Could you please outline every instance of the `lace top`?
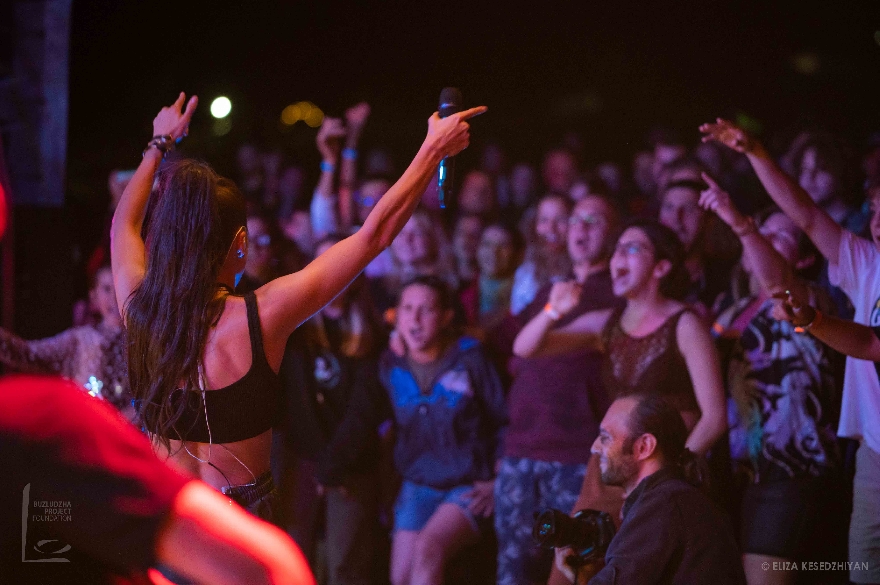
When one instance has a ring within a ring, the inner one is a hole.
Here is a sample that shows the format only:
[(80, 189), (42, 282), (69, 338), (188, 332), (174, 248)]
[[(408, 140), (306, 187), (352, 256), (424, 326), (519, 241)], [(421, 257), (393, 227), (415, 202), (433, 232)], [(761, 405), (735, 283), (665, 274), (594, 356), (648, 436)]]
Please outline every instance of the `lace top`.
[(612, 399), (636, 393), (661, 395), (681, 411), (699, 411), (690, 375), (683, 357), (678, 348), (676, 331), (679, 320), (688, 309), (684, 309), (668, 318), (660, 327), (650, 334), (639, 338), (633, 337), (624, 332), (620, 325), (623, 308), (618, 308), (611, 316), (603, 334), (605, 350), (602, 369), (603, 382)]
[(58, 374), (72, 379), (92, 393), (106, 399), (119, 409), (130, 406), (132, 397), (128, 384), (125, 331), (121, 328), (111, 328), (100, 325), (94, 326), (88, 325), (69, 329), (53, 337), (39, 340), (27, 341), (0, 327), (0, 361), (15, 370), (32, 373)]

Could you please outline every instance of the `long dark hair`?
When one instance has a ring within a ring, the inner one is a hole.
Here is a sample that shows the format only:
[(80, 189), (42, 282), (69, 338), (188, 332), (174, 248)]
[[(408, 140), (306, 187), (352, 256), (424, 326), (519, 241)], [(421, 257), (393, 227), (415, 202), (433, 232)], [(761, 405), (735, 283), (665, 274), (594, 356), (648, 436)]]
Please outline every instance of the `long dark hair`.
[[(169, 397), (180, 387), (184, 392), (200, 388), (199, 371), (209, 330), (219, 318), (225, 304), (225, 295), (218, 296), (218, 274), (236, 234), (247, 223), (244, 197), (230, 180), (219, 177), (207, 164), (184, 159), (160, 171), (158, 187), (151, 195), (149, 222), (145, 225), (146, 267), (143, 279), (124, 305), (129, 344), (129, 378), (132, 391), (139, 403), (138, 420), (167, 447), (174, 434), (174, 425), (184, 411), (187, 400), (176, 401), (174, 408)], [(224, 283), (230, 291), (232, 283)]]

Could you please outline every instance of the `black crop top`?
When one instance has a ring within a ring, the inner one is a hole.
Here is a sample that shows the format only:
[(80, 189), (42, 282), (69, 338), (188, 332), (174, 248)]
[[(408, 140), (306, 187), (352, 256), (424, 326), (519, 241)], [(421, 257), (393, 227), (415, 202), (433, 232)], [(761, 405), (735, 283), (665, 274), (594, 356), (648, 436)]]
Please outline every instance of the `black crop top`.
[[(204, 391), (204, 404), (201, 392), (180, 390), (173, 393), (171, 399), (172, 408), (177, 409), (184, 398), (187, 402), (183, 413), (174, 425), (175, 433), (168, 438), (197, 442), (230, 443), (255, 437), (272, 428), (281, 410), (281, 382), (266, 360), (255, 293), (251, 292), (244, 296), (246, 307), (252, 358), (251, 367), (243, 377), (224, 388)], [(210, 427), (210, 436), (206, 420), (205, 409)]]

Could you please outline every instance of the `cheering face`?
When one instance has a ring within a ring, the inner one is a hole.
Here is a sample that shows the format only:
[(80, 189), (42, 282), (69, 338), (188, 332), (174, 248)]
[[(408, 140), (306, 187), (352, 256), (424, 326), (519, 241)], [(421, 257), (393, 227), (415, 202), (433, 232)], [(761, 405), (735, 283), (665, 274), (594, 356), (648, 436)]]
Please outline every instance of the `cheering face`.
[(635, 405), (635, 400), (625, 398), (616, 400), (609, 408), (600, 425), (600, 433), (592, 445), (591, 452), (598, 457), (602, 483), (607, 485), (618, 486), (623, 486), (638, 475), (639, 467), (632, 449), (632, 444), (630, 440), (629, 421), (631, 411)]
[(514, 244), (511, 235), (503, 229), (496, 226), (490, 226), (483, 231), (480, 241), (477, 257), (481, 275), (491, 278), (503, 278), (511, 276), (515, 268), (514, 263)]
[(568, 252), (573, 263), (578, 264), (586, 262), (592, 263), (601, 260), (605, 250), (606, 240), (609, 236), (611, 211), (603, 200), (595, 197), (589, 197), (577, 203), (570, 217), (567, 236)]
[(692, 246), (698, 239), (704, 227), (705, 212), (698, 204), (700, 195), (698, 191), (687, 188), (674, 188), (666, 191), (661, 206), (659, 217), (659, 221), (676, 232), (686, 250), (690, 251)]
[(637, 228), (628, 228), (619, 238), (610, 262), (613, 294), (624, 299), (636, 296), (645, 289), (652, 279), (657, 278), (658, 264), (655, 260), (653, 246), (645, 233)]
[(838, 187), (836, 177), (825, 169), (818, 157), (815, 149), (807, 149), (803, 154), (800, 167), (799, 184), (810, 196), (820, 206), (830, 203), (834, 198)]
[(428, 227), (417, 217), (412, 217), (393, 241), (391, 247), (394, 255), (398, 261), (405, 265), (411, 265), (431, 261), (435, 253)]
[(535, 231), (541, 241), (550, 248), (557, 249), (561, 249), (566, 240), (568, 224), (568, 212), (564, 204), (559, 200), (555, 198), (550, 198), (542, 201), (538, 208), (536, 218)]
[(397, 310), (397, 329), (410, 350), (421, 351), (428, 350), (440, 342), (442, 332), (451, 322), (453, 315), (452, 310), (445, 310), (441, 307), (437, 292), (430, 287), (418, 283), (405, 287), (401, 294), (400, 300)]

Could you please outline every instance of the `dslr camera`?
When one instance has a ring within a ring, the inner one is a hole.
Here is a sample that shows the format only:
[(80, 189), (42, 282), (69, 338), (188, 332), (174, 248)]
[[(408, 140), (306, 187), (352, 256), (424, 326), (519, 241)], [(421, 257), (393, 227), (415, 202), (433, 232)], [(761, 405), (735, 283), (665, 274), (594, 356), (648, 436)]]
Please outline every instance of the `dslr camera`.
[(573, 566), (579, 566), (602, 559), (616, 531), (615, 525), (612, 518), (608, 513), (590, 509), (581, 510), (572, 517), (558, 510), (550, 508), (538, 513), (532, 531), (532, 536), (537, 545), (546, 549), (570, 547), (574, 554), (574, 558), (570, 558), (568, 563)]

